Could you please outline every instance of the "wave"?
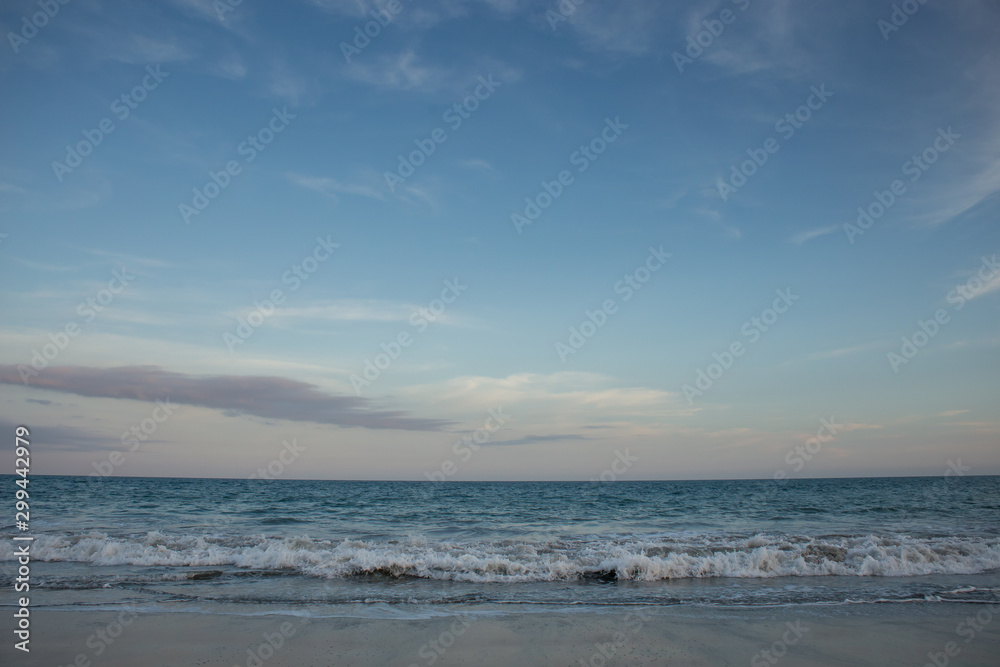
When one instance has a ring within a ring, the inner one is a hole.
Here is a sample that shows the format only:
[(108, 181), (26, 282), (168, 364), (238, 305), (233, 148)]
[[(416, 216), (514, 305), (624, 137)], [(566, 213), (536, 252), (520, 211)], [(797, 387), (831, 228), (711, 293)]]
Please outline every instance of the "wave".
[[(88, 563), (96, 566), (231, 567), (268, 571), (288, 571), (331, 579), (365, 576), (406, 577), (471, 582), (517, 582), (591, 580), (652, 581), (699, 578), (756, 578), (834, 576), (883, 577), (980, 574), (1000, 569), (1000, 538), (880, 536), (794, 536), (785, 535), (723, 536), (653, 536), (597, 537), (544, 541), (502, 540), (467, 542), (430, 541), (418, 535), (401, 540), (322, 540), (305, 536), (282, 538), (265, 536), (169, 535), (156, 531), (134, 536), (111, 536), (97, 531), (85, 533), (37, 536), (31, 547), (32, 560)], [(13, 544), (0, 541), (0, 560), (15, 560)]]

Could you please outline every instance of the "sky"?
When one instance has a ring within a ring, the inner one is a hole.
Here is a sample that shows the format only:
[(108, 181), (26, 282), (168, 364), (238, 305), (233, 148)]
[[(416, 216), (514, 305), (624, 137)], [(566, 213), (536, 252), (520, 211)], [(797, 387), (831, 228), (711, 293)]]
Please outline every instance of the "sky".
[(561, 0), (168, 0), (130, 3), (6, 1), (0, 11), (0, 304), (0, 429), (31, 428), (34, 474), (445, 480), (621, 480), (999, 474), (1000, 255), (1000, 8), (994, 3), (721, 0), (701, 2)]

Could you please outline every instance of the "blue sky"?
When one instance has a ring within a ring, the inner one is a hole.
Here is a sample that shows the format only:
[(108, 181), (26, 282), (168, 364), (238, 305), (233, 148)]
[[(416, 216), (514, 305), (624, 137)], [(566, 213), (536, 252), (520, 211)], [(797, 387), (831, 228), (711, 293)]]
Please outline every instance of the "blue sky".
[[(287, 478), (423, 479), (444, 467), (448, 479), (593, 479), (627, 455), (636, 461), (616, 479), (941, 474), (958, 459), (973, 474), (1000, 474), (997, 372), (1000, 367), (1000, 232), (1000, 78), (995, 30), (1000, 12), (992, 2), (905, 4), (911, 15), (887, 2), (531, 2), (523, 0), (226, 2), (195, 0), (120, 5), (74, 0), (43, 17), (38, 2), (6, 2), (2, 11), (0, 175), (1, 422), (35, 428), (37, 473), (90, 474), (115, 455), (112, 474), (242, 477), (275, 459), (291, 439), (306, 449), (280, 471)], [(807, 459), (800, 450), (831, 417), (836, 428), (811, 443)], [(865, 229), (857, 226), (859, 206), (877, 215)], [(122, 436), (146, 424), (139, 447)], [(478, 449), (455, 443), (480, 431)], [(177, 404), (167, 417), (155, 401)]]

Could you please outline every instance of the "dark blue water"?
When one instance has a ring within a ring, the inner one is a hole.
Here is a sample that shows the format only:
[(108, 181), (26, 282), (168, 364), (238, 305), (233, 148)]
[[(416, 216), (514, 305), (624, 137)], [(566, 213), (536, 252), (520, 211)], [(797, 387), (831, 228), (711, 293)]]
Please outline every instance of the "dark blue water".
[[(429, 613), (440, 604), (581, 605), (596, 607), (639, 604), (751, 605), (963, 601), (971, 604), (1000, 599), (1000, 477), (911, 478), (839, 480), (575, 483), (466, 483), (155, 479), (143, 478), (35, 477), (31, 482), (33, 560), (40, 605), (67, 606), (123, 603), (220, 610), (227, 605), (278, 605), (315, 613)], [(0, 553), (0, 574), (10, 582), (14, 574), (12, 526), (4, 525)]]

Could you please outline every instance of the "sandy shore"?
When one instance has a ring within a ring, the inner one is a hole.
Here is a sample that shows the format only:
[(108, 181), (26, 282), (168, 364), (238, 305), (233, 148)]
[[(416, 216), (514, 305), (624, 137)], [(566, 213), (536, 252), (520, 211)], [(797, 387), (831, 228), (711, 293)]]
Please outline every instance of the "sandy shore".
[(32, 613), (30, 655), (14, 649), (8, 632), (0, 651), (0, 664), (16, 665), (136, 667), (185, 666), (306, 667), (336, 665), (422, 666), (475, 665), (742, 665), (918, 665), (938, 665), (1000, 665), (1000, 606), (895, 604), (824, 608), (810, 607), (712, 611), (680, 607), (648, 608), (646, 614), (613, 614), (562, 610), (542, 613), (482, 614), (486, 610), (469, 608), (471, 614), (416, 620), (382, 620), (355, 618), (304, 618), (279, 614), (244, 615), (180, 613), (118, 614), (111, 612), (55, 611), (37, 610)]

